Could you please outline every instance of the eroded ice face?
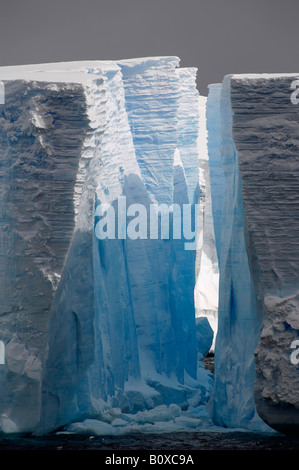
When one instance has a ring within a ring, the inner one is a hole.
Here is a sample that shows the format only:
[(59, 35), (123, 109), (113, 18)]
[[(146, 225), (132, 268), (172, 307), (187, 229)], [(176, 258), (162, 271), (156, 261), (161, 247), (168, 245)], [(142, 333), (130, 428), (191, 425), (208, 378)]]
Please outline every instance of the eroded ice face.
[[(216, 363), (219, 368), (218, 380), (216, 375), (214, 411), (219, 422), (234, 426), (238, 423), (254, 421), (256, 405), (259, 413), (268, 424), (280, 429), (297, 424), (298, 393), (298, 378), (296, 369), (290, 360), (292, 342), (297, 336), (298, 329), (295, 319), (297, 315), (298, 265), (298, 252), (296, 245), (299, 229), (297, 205), (298, 185), (298, 129), (299, 116), (296, 101), (297, 74), (228, 75), (224, 80), (219, 94), (214, 100), (215, 90), (211, 90), (210, 107), (218, 108), (221, 124), (211, 136), (219, 152), (215, 156), (222, 160), (223, 173), (215, 171), (212, 162), (211, 175), (212, 192), (217, 210), (222, 210), (221, 227), (215, 225), (216, 242), (220, 248), (220, 277), (219, 332)], [(224, 203), (215, 189), (223, 177), (225, 182)], [(230, 389), (230, 383), (236, 384)]]
[[(147, 207), (152, 203), (195, 203), (201, 191), (201, 227), (203, 227), (205, 183), (204, 170), (199, 178), (198, 159), (198, 135), (199, 109), (194, 69), (178, 71), (178, 58), (170, 57), (140, 59), (116, 62), (78, 62), (2, 68), (0, 72), (5, 88), (5, 107), (0, 122), (0, 145), (4, 171), (1, 192), (3, 247), (0, 265), (1, 293), (1, 339), (5, 347), (5, 363), (1, 369), (1, 426), (4, 431), (47, 431), (84, 416), (102, 415), (104, 409), (120, 407), (128, 411), (154, 407), (163, 403), (168, 405), (203, 406), (211, 390), (211, 376), (201, 367), (197, 369), (194, 296), (196, 250), (185, 250), (181, 240), (99, 240), (95, 235), (95, 211), (99, 202), (113, 204), (119, 196), (125, 196), (129, 204), (140, 203)], [(173, 159), (177, 150), (181, 156), (180, 165)]]

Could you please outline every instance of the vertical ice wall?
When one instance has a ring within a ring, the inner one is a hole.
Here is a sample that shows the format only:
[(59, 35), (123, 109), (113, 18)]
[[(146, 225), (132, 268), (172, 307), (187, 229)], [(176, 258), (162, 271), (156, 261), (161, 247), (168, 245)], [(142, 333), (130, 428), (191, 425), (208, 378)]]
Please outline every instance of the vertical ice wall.
[[(182, 236), (181, 240), (172, 239), (172, 252), (170, 268), (171, 289), (170, 304), (176, 324), (176, 331), (179, 347), (179, 362), (188, 363), (189, 367), (185, 369), (192, 377), (196, 378), (196, 356), (194, 356), (195, 336), (195, 301), (194, 292), (196, 280), (196, 255), (198, 251), (200, 231), (200, 227), (202, 223), (202, 215), (200, 211), (200, 196), (198, 164), (199, 156), (197, 145), (197, 141), (199, 133), (199, 127), (198, 92), (196, 88), (196, 69), (192, 68), (177, 69), (178, 80), (180, 85), (177, 114), (177, 145), (174, 157), (173, 184), (173, 203), (180, 207), (182, 216), (186, 220), (189, 215), (190, 223), (184, 225), (183, 220), (181, 226)], [(193, 231), (196, 229), (193, 241), (187, 241), (186, 229)], [(188, 205), (190, 209), (188, 216), (184, 209)], [(189, 343), (189, 348), (184, 347), (184, 343)], [(188, 332), (192, 330), (192, 337)], [(185, 315), (180, 315), (183, 310)], [(192, 265), (192, 269), (187, 268)], [(187, 249), (193, 246), (193, 249)]]
[[(1, 339), (5, 345), (5, 362), (0, 371), (0, 423), (3, 430), (31, 429), (39, 421), (41, 368), (51, 305), (63, 268), (65, 259), (74, 230), (74, 204), (73, 197), (82, 144), (85, 139), (87, 119), (84, 92), (78, 84), (47, 83), (21, 80), (5, 82), (5, 105), (0, 119), (1, 173), (0, 207), (1, 212), (0, 303), (0, 325)], [(62, 99), (67, 106), (61, 106)]]
[(205, 128), (204, 119), (200, 120), (199, 103), (206, 98), (200, 97), (196, 88), (196, 81), (197, 69), (193, 68), (183, 68), (177, 70), (180, 88), (177, 116), (178, 122), (177, 141), (177, 147), (185, 173), (189, 203), (193, 204), (198, 202), (200, 197), (199, 182), (199, 168), (197, 172), (199, 161), (203, 156), (199, 154), (198, 143), (199, 133)]
[[(121, 74), (117, 67), (102, 71), (100, 67), (91, 71), (102, 78), (101, 83), (92, 81), (85, 89), (89, 123), (88, 133), (82, 151), (82, 160), (86, 165), (84, 179), (74, 234), (65, 265), (64, 274), (52, 305), (50, 324), (48, 330), (48, 350), (45, 360), (42, 391), (42, 410), (39, 432), (48, 431), (83, 415), (96, 415), (102, 408), (103, 402), (114, 396), (116, 389), (124, 389), (124, 383), (129, 377), (136, 378), (140, 377), (140, 369), (135, 327), (124, 242), (118, 239), (100, 241), (95, 237), (96, 211), (99, 204), (113, 204), (118, 196), (121, 195), (127, 178), (140, 178), (139, 168), (136, 162), (134, 150), (124, 106), (124, 97)], [(82, 271), (78, 276), (78, 265)]]
[(160, 203), (172, 204), (173, 188), (173, 157), (177, 142), (177, 115), (180, 86), (176, 69), (179, 64), (179, 59), (175, 57), (167, 57), (165, 58), (152, 58), (137, 60), (126, 60), (118, 62), (122, 72), (125, 95), (125, 104), (133, 139), (136, 156), (145, 185), (152, 199)]
[[(176, 176), (174, 170), (174, 157), (178, 142), (178, 134), (180, 127), (187, 128), (186, 123), (181, 123), (179, 113), (179, 102), (185, 91), (181, 84), (177, 68), (178, 58), (149, 58), (149, 59), (119, 61), (123, 77), (127, 113), (137, 159), (148, 196), (146, 207), (150, 213), (150, 204), (166, 205), (170, 210), (174, 199), (174, 180)], [(194, 322), (194, 279), (192, 255), (184, 251), (183, 259), (188, 267), (184, 278), (174, 280), (177, 271), (180, 272), (180, 266), (172, 267), (179, 261), (173, 259), (177, 244), (172, 238), (171, 229), (169, 239), (159, 240), (152, 239), (141, 242), (148, 252), (149, 259), (159, 257), (160, 261), (156, 271), (154, 265), (151, 282), (144, 282), (143, 287), (137, 281), (132, 285), (137, 287), (133, 297), (136, 301), (135, 312), (139, 337), (139, 349), (148, 369), (152, 364), (157, 373), (167, 372), (169, 376), (174, 373), (183, 384), (185, 371), (193, 377), (196, 377), (196, 359), (194, 352), (196, 348)], [(138, 277), (148, 278), (150, 272), (146, 269), (141, 275), (139, 268)], [(152, 293), (153, 288), (161, 291), (158, 296)], [(197, 96), (195, 81), (193, 76), (193, 86)], [(188, 188), (185, 175), (182, 182)], [(183, 239), (178, 242), (183, 248)]]
[[(298, 257), (297, 242), (299, 229), (297, 204), (298, 186), (298, 109), (292, 99), (292, 83), (297, 79), (297, 75), (238, 75), (225, 77), (219, 94), (217, 85), (210, 87), (208, 102), (208, 120), (210, 163), (216, 239), (220, 270), (219, 325), (215, 354), (215, 385), (210, 405), (215, 422), (231, 427), (261, 428), (263, 424), (256, 414), (272, 427), (282, 430), (295, 429), (298, 425), (298, 377), (295, 364), (291, 361), (291, 344), (298, 336)], [(221, 124), (216, 112), (218, 106)]]
[[(244, 237), (244, 221), (243, 204), (241, 190), (241, 177), (239, 168), (238, 155), (232, 133), (233, 117), (230, 94), (230, 77), (226, 77), (223, 82), (220, 95), (214, 88), (209, 96), (208, 108), (220, 111), (221, 127), (208, 122), (209, 136), (209, 152), (211, 152), (211, 171), (212, 197), (215, 202), (214, 209), (216, 240), (219, 259), (219, 270), (220, 274), (219, 289), (218, 330), (215, 349), (215, 383), (212, 398), (210, 402), (213, 418), (217, 424), (232, 427), (254, 427), (256, 420), (255, 405), (253, 391), (255, 373), (254, 352), (258, 339), (260, 325), (256, 314), (254, 290), (248, 263), (248, 259)], [(222, 187), (222, 170), (217, 168), (217, 160), (219, 163), (219, 151), (213, 152), (214, 148), (218, 146), (220, 141), (221, 163), (226, 184)], [(216, 114), (216, 123), (220, 119)], [(220, 215), (221, 220), (217, 219)]]
[[(195, 250), (184, 250), (184, 240), (138, 239), (122, 238), (99, 240), (95, 232), (103, 202), (114, 207), (117, 227), (120, 196), (126, 198), (126, 208), (133, 204), (142, 204), (148, 211), (152, 202), (168, 204), (196, 202), (198, 191), (196, 151), (198, 104), (194, 69), (178, 71), (178, 58), (152, 58), (119, 62), (90, 62), (2, 68), (0, 78), (7, 79), (7, 100), (1, 122), (1, 154), (3, 158), (2, 217), (4, 252), (1, 281), (11, 296), (3, 296), (4, 309), (1, 316), (1, 341), (5, 342), (6, 364), (1, 368), (3, 393), (1, 429), (5, 431), (33, 431), (39, 422), (38, 432), (47, 432), (73, 420), (88, 416), (99, 416), (106, 406), (118, 406), (130, 412), (160, 404), (185, 401), (193, 392), (189, 385), (184, 388), (185, 378), (191, 377), (196, 388), (197, 369), (194, 302)], [(184, 146), (188, 146), (192, 161), (187, 159)], [(192, 118), (188, 119), (186, 109), (193, 108)]]
[[(193, 355), (195, 340), (195, 335), (184, 338), (179, 337), (185, 331), (190, 332), (194, 330), (194, 284), (198, 276), (198, 271), (189, 268), (197, 261), (200, 266), (204, 229), (207, 235), (208, 219), (206, 209), (206, 184), (208, 180), (206, 147), (200, 143), (205, 131), (205, 97), (199, 97), (196, 87), (196, 68), (175, 69), (177, 58), (160, 61), (158, 71), (157, 64), (152, 59), (138, 63), (123, 61), (119, 63), (122, 69), (126, 96), (126, 105), (137, 157), (144, 180), (152, 199), (160, 203), (170, 201), (181, 206), (183, 211), (183, 205), (191, 205), (192, 231), (195, 226), (195, 213), (197, 209), (197, 241), (197, 251), (193, 248), (187, 253), (185, 247), (186, 240), (173, 240), (169, 246), (170, 276), (169, 296), (175, 333), (179, 347), (177, 353), (179, 375), (182, 381), (183, 364), (187, 364), (186, 371), (193, 377), (196, 369)], [(203, 286), (202, 277), (199, 285), (196, 289), (196, 297)], [(214, 242), (212, 239), (209, 247), (213, 251)], [(143, 162), (152, 162), (149, 166)], [(161, 175), (161, 164), (164, 170)]]
[(223, 211), (225, 180), (221, 156), (221, 110), (220, 110), (222, 83), (218, 84), (212, 84), (208, 86), (209, 91), (207, 101), (206, 112), (208, 151), (210, 183), (211, 187), (212, 209), (214, 226), (215, 240), (218, 259), (220, 256), (221, 234), (221, 227)]
[(299, 328), (298, 316), (299, 254), (298, 246), (299, 226), (298, 196), (299, 192), (299, 109), (295, 97), (298, 84), (298, 74), (233, 76), (231, 80), (231, 104), (234, 115), (233, 134), (239, 158), (239, 166), (242, 179), (242, 197), (246, 216), (245, 239), (254, 288), (257, 312), (261, 322), (262, 328), (255, 354), (256, 373), (255, 388), (255, 399), (258, 412), (267, 423), (280, 430), (298, 430), (299, 420), (299, 380), (296, 365), (291, 360), (292, 342), (298, 338)]

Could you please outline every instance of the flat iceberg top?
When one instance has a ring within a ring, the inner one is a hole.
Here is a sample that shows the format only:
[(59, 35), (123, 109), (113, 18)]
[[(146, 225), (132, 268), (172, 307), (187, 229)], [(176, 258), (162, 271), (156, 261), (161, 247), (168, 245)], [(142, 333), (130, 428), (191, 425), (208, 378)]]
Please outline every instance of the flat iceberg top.
[(0, 80), (24, 80), (31, 81), (54, 82), (67, 82), (84, 83), (101, 75), (112, 71), (116, 72), (120, 70), (116, 63), (112, 61), (73, 61), (67, 62), (47, 63), (0, 67)]
[(178, 67), (180, 62), (180, 59), (176, 56), (157, 56), (155, 57), (146, 57), (136, 58), (117, 60), (115, 61), (116, 63), (129, 68), (134, 68), (139, 66), (143, 66), (149, 67), (158, 65), (174, 67)]
[(283, 78), (295, 77), (299, 77), (299, 73), (247, 73), (245, 74), (234, 74), (228, 75), (233, 79), (242, 80), (263, 79), (267, 80)]
[(113, 68), (118, 69), (115, 61), (109, 60), (104, 61), (96, 60), (85, 60), (81, 61), (70, 61), (60, 62), (44, 63), (28, 64), (20, 65), (4, 66), (0, 67), (0, 72), (10, 73), (15, 72), (29, 71), (36, 72), (58, 72), (81, 71), (88, 67), (93, 67), (105, 70)]
[(174, 68), (179, 66), (180, 59), (178, 57), (167, 56), (163, 57), (148, 57), (132, 59), (114, 60), (89, 60), (61, 62), (33, 64), (6, 66), (0, 67), (0, 80), (29, 80), (48, 82), (67, 82), (84, 83), (95, 78), (99, 75), (104, 75), (107, 73), (120, 71), (122, 67), (134, 70), (139, 67), (144, 68), (159, 66)]

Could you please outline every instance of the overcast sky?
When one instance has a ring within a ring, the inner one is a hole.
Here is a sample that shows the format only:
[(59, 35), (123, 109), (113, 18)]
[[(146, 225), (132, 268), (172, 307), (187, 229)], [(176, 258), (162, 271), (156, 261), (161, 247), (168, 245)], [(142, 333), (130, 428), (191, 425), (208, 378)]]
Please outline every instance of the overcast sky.
[(117, 59), (161, 55), (174, 55), (180, 57), (182, 66), (194, 66), (198, 68), (198, 87), (202, 95), (207, 95), (207, 84), (221, 81), (226, 73), (265, 72), (299, 72), (298, 54), (299, 36), (299, 0), (115, 0), (0, 0), (0, 65), (8, 65), (75, 60), (90, 60)]

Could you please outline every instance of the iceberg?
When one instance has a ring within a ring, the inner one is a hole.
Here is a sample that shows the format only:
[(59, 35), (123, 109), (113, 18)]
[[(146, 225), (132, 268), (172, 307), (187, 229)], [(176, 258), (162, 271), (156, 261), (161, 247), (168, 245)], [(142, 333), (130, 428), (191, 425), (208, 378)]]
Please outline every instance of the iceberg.
[[(255, 372), (254, 352), (259, 332), (259, 322), (255, 309), (255, 300), (253, 286), (249, 268), (244, 236), (244, 218), (241, 189), (241, 179), (238, 161), (238, 155), (232, 133), (233, 121), (233, 114), (230, 101), (230, 79), (226, 77), (221, 87), (220, 94), (218, 87), (210, 90), (207, 109), (214, 113), (221, 112), (209, 133), (209, 143), (211, 150), (220, 145), (220, 151), (216, 152), (211, 159), (211, 184), (213, 188), (216, 245), (219, 258), (219, 296), (218, 329), (215, 348), (215, 384), (211, 401), (212, 415), (214, 420), (218, 425), (230, 427), (255, 427), (256, 415), (253, 391)], [(221, 125), (215, 124), (220, 120)]]
[[(156, 57), (117, 61), (90, 61), (6, 67), (0, 68), (0, 79), (4, 85), (5, 97), (0, 120), (1, 176), (0, 338), (5, 350), (5, 363), (0, 366), (0, 427), (3, 432), (20, 432), (47, 433), (84, 420), (98, 420), (108, 425), (98, 425), (100, 429), (108, 429), (117, 409), (115, 429), (131, 414), (166, 406), (166, 414), (173, 422), (173, 406), (201, 414), (210, 394), (213, 382), (212, 376), (197, 359), (194, 295), (197, 249), (201, 242), (195, 229), (197, 220), (203, 226), (203, 211), (197, 211), (201, 191), (198, 164), (199, 99), (195, 81), (196, 69), (179, 69), (179, 59), (175, 57)], [(153, 206), (162, 229), (161, 205), (169, 207), (169, 228), (184, 229), (175, 217), (175, 209), (190, 208), (190, 226), (186, 237), (150, 237), (150, 222), (144, 230), (143, 208), (147, 217)], [(201, 421), (188, 415), (178, 421), (182, 427), (196, 427)]]
[[(298, 74), (227, 75), (221, 83), (209, 85), (208, 97), (198, 96), (195, 67), (179, 68), (179, 58), (170, 56), (108, 61), (89, 61), (4, 67), (0, 69), (0, 432), (44, 434), (55, 431), (119, 435), (137, 432), (172, 432), (230, 428), (257, 431), (295, 431), (298, 427), (298, 274), (298, 140), (299, 130), (297, 104)], [(204, 365), (204, 357), (211, 352), (215, 357), (214, 375)]]
[[(256, 375), (254, 391), (257, 410), (263, 420), (276, 429), (284, 431), (298, 430), (299, 415), (298, 373), (290, 358), (292, 342), (298, 337), (298, 281), (299, 269), (297, 243), (299, 231), (298, 216), (298, 107), (293, 102), (293, 85), (297, 83), (298, 74), (272, 74), (263, 76), (232, 77), (231, 90), (232, 108), (235, 115), (234, 136), (239, 157), (239, 165), (242, 176), (242, 194), (246, 215), (246, 226), (245, 237), (256, 302), (257, 315), (261, 322), (261, 332), (255, 353)], [(236, 96), (241, 94), (247, 97), (240, 110), (240, 101)], [(244, 111), (248, 117), (244, 123)]]
[(215, 226), (215, 233), (220, 275), (219, 294), (219, 324), (215, 350), (215, 384), (209, 406), (214, 422), (229, 427), (239, 426), (251, 429), (264, 429), (265, 424), (280, 431), (293, 431), (298, 428), (298, 378), (295, 361), (291, 362), (291, 353), (298, 334), (298, 251), (296, 247), (299, 227), (297, 206), (298, 180), (298, 110), (292, 100), (292, 88), (299, 75), (293, 74), (226, 75), (221, 85), (210, 86), (206, 115), (215, 116), (214, 121), (208, 120), (210, 155), (210, 173)]

